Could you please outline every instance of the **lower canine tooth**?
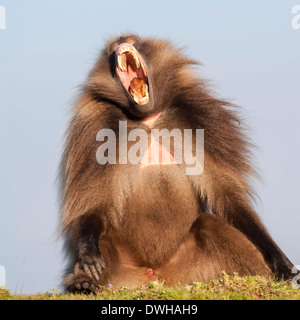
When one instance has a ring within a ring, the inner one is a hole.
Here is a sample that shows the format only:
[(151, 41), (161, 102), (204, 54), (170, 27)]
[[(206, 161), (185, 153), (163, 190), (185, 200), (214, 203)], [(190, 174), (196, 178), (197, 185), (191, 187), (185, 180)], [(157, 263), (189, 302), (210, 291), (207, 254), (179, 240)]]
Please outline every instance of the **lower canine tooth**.
[(139, 103), (139, 101), (137, 97), (133, 91), (131, 91), (131, 94), (135, 102)]

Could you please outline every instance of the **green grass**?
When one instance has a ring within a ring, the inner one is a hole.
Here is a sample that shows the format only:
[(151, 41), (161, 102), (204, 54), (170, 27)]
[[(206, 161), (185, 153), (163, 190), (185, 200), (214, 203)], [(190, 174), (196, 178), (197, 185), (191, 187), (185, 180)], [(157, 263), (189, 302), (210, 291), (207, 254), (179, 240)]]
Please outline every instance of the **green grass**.
[(197, 283), (187, 286), (168, 287), (158, 282), (153, 282), (148, 285), (134, 289), (130, 289), (123, 287), (119, 289), (103, 287), (100, 293), (87, 295), (83, 294), (63, 294), (51, 289), (51, 292), (32, 295), (14, 295), (5, 289), (0, 289), (0, 300), (300, 300), (300, 289), (294, 289), (290, 283), (285, 281), (275, 281), (271, 278), (257, 277), (239, 277), (238, 275), (230, 276), (225, 274), (224, 278), (205, 284), (201, 283)]

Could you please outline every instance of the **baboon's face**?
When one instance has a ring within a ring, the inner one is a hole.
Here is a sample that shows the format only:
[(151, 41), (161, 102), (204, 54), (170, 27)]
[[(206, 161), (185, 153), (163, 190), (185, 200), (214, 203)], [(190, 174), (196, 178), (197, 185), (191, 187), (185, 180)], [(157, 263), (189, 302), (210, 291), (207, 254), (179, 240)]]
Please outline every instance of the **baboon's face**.
[(181, 89), (193, 87), (190, 80), (190, 74), (187, 65), (195, 64), (195, 61), (187, 58), (182, 54), (180, 49), (176, 49), (169, 41), (153, 39), (141, 39), (135, 35), (127, 35), (116, 38), (107, 43), (99, 59), (91, 73), (88, 81), (86, 85), (87, 92), (92, 98), (96, 97), (99, 101), (107, 101), (119, 108), (123, 110), (126, 115), (135, 117), (139, 119), (146, 119), (164, 110), (173, 106)]

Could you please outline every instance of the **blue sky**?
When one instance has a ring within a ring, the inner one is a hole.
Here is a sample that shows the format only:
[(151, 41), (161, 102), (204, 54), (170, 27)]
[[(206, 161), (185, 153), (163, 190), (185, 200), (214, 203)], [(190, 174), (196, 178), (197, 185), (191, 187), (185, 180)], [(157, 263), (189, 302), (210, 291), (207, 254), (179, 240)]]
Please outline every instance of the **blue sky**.
[(86, 77), (106, 39), (126, 31), (135, 32), (142, 36), (153, 36), (170, 39), (179, 46), (185, 46), (185, 52), (193, 58), (203, 62), (203, 67), (199, 68), (199, 73), (208, 78), (219, 93), (242, 107), (243, 113), (250, 127), (250, 135), (260, 149), (256, 152), (256, 164), (260, 171), (263, 181), (255, 185), (261, 200), (257, 206), (258, 212), (275, 240), (295, 265), (300, 263), (299, 234), (300, 128), (300, 31), (292, 28), (292, 7), (300, 2), (294, 1), (210, 1), (104, 1), (89, 0), (77, 1), (0, 0), (6, 11), (6, 30), (0, 30), (0, 144), (1, 148), (0, 171), (0, 265), (5, 266), (7, 274), (7, 286), (12, 292), (34, 293), (58, 288), (63, 262), (61, 243), (57, 241), (56, 228), (58, 212), (55, 178), (61, 151), (61, 140), (68, 121), (67, 111), (76, 93), (76, 88)]

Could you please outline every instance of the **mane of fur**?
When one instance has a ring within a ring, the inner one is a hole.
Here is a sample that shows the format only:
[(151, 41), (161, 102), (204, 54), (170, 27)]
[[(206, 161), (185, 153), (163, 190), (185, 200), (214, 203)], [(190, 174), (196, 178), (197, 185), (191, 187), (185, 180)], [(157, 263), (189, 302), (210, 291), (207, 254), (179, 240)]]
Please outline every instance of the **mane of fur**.
[[(218, 170), (218, 163), (224, 164), (228, 175), (237, 175), (237, 184), (231, 188), (235, 192), (234, 188), (245, 188), (249, 196), (254, 195), (248, 183), (248, 178), (253, 175), (254, 171), (250, 163), (251, 157), (251, 144), (245, 134), (245, 129), (240, 118), (236, 107), (227, 101), (218, 98), (209, 90), (205, 81), (196, 75), (193, 68), (197, 63), (183, 55), (181, 50), (175, 48), (167, 41), (151, 39), (142, 40), (139, 50), (145, 59), (152, 82), (156, 109), (164, 112), (166, 128), (171, 121), (174, 127), (180, 128), (204, 129), (205, 141), (205, 160), (204, 172), (202, 176), (203, 188), (198, 190), (201, 197), (207, 201), (209, 205), (217, 198), (218, 190), (212, 190), (211, 184), (205, 174), (206, 170)], [(130, 107), (127, 96), (110, 66), (109, 43), (102, 53), (87, 80), (83, 85), (79, 99), (73, 110), (73, 116), (66, 134), (65, 150), (62, 158), (60, 170), (62, 227), (64, 233), (76, 218), (95, 210), (112, 212), (111, 219), (116, 222), (118, 217), (112, 213), (122, 209), (122, 203), (113, 195), (126, 193), (126, 184), (119, 183), (117, 189), (111, 190), (111, 180), (117, 179), (109, 166), (100, 166), (96, 160), (96, 134), (100, 129), (109, 128), (118, 130), (118, 120), (129, 120), (128, 125), (129, 129), (139, 126), (139, 122), (126, 116), (126, 110)], [(211, 210), (220, 211), (224, 210), (221, 200)], [(110, 200), (104, 199), (102, 190), (111, 194)]]

